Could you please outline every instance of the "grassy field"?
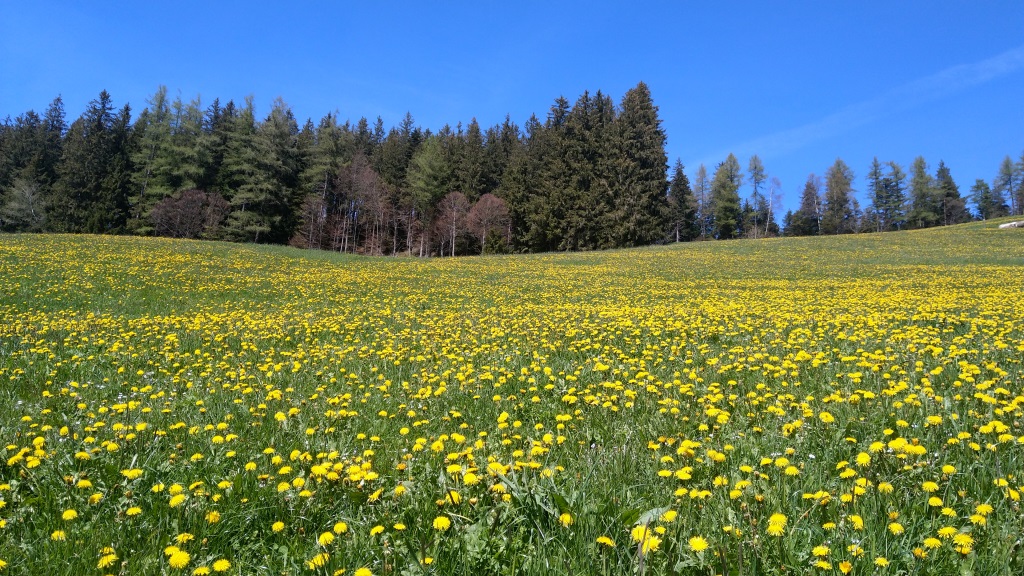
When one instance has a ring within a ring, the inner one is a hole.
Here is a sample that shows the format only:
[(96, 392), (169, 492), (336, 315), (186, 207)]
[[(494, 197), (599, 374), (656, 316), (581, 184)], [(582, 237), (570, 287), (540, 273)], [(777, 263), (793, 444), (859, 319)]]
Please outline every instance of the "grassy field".
[(418, 260), (361, 258), (280, 248), (118, 237), (0, 235), (0, 570), (5, 574), (531, 574), (1024, 574), (1024, 421), (1024, 230), (999, 230), (990, 222), (923, 231), (860, 236), (707, 243), (597, 253)]

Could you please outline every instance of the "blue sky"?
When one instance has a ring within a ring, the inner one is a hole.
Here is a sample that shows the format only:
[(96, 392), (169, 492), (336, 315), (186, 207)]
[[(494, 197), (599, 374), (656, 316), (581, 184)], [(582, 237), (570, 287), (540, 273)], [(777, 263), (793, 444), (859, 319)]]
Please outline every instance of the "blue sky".
[(732, 151), (745, 166), (750, 154), (760, 154), (769, 173), (782, 180), (785, 207), (794, 207), (809, 172), (820, 174), (839, 156), (855, 170), (858, 190), (873, 156), (907, 165), (922, 154), (933, 168), (944, 159), (965, 195), (976, 178), (992, 179), (1004, 155), (1019, 159), (1024, 147), (1024, 2), (647, 2), (295, 2), (291, 3), (223, 2), (0, 2), (0, 117), (45, 108), (55, 95), (63, 95), (70, 122), (103, 88), (138, 112), (160, 83), (187, 99), (200, 95), (204, 103), (254, 96), (261, 115), (278, 95), (291, 105), (300, 121), (336, 110), (342, 119), (383, 116), (386, 126), (396, 125), (407, 110), (421, 126), (432, 129), (476, 117), (484, 127), (501, 122), (507, 113), (521, 126), (532, 112), (543, 118), (557, 95), (573, 101), (585, 90), (602, 90), (617, 100), (640, 80), (650, 86), (667, 134), (670, 163), (680, 157), (691, 174), (701, 161), (710, 169)]

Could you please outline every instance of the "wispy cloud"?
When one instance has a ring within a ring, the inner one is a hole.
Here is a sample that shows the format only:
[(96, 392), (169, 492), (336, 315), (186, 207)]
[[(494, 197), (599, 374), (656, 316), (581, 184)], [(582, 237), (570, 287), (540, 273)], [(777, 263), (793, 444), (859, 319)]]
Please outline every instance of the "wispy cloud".
[(992, 80), (1024, 68), (1024, 45), (978, 62), (954, 66), (929, 76), (917, 79), (897, 87), (877, 97), (845, 107), (819, 120), (749, 140), (698, 161), (710, 167), (715, 165), (731, 152), (742, 158), (756, 153), (765, 158), (781, 156), (827, 138), (833, 137), (893, 114), (913, 108), (923, 103), (943, 98), (957, 92)]

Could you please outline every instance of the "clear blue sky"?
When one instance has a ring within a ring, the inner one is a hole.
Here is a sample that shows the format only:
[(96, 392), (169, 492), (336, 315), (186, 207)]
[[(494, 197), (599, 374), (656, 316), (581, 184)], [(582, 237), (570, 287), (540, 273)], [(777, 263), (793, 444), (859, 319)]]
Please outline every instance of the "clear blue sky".
[(943, 158), (965, 195), (976, 178), (992, 179), (1003, 156), (1019, 159), (1024, 147), (1024, 2), (851, 1), (847, 2), (385, 2), (27, 2), (0, 0), (0, 117), (44, 108), (57, 94), (63, 95), (70, 122), (105, 88), (119, 105), (129, 101), (137, 114), (160, 83), (187, 100), (199, 94), (205, 103), (254, 95), (261, 116), (280, 95), (302, 120), (336, 110), (342, 119), (383, 116), (386, 126), (396, 125), (407, 110), (424, 129), (476, 118), (485, 126), (501, 122), (507, 113), (521, 126), (532, 112), (543, 118), (557, 95), (573, 101), (585, 90), (602, 90), (617, 100), (641, 79), (650, 86), (667, 134), (670, 162), (680, 157), (690, 173), (703, 161), (710, 170), (730, 152), (736, 153), (745, 167), (750, 154), (759, 153), (769, 173), (782, 179), (785, 206), (794, 207), (808, 173), (822, 173), (839, 156), (854, 168), (859, 191), (872, 156), (906, 165), (922, 154), (933, 168)]

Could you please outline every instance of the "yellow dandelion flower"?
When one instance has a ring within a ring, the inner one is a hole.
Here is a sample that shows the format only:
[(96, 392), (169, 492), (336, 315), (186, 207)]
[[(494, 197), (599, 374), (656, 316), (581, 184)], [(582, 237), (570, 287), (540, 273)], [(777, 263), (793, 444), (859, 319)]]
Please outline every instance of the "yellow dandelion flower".
[(709, 546), (708, 542), (703, 537), (699, 536), (694, 536), (689, 539), (688, 542), (690, 549), (698, 553), (702, 552), (708, 548)]

